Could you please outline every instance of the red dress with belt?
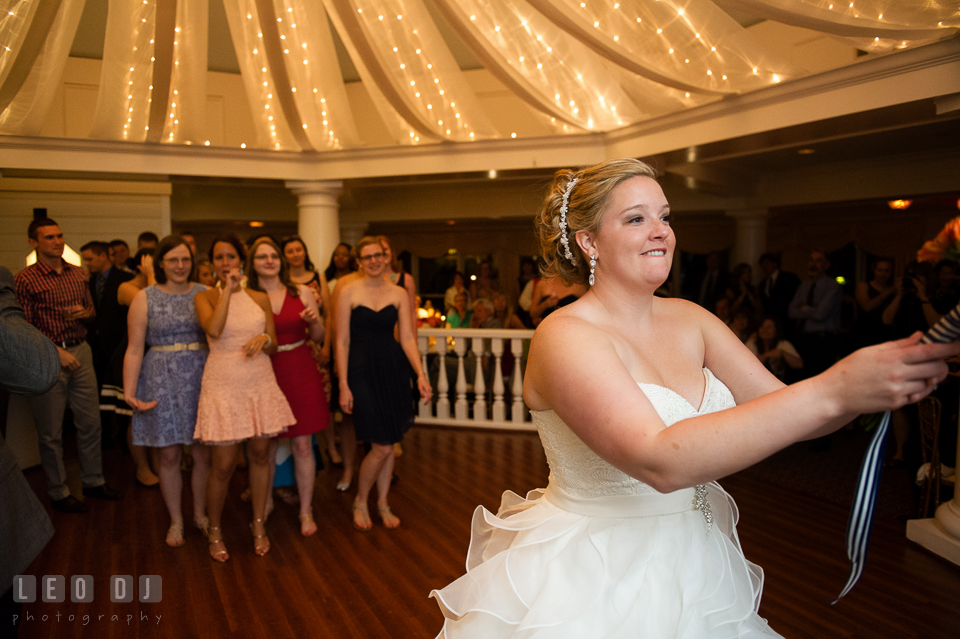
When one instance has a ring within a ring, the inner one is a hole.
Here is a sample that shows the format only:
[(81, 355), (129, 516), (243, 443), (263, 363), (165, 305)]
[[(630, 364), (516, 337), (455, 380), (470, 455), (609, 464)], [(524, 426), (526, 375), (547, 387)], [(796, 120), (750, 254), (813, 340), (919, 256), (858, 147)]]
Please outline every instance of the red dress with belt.
[[(299, 314), (306, 308), (298, 297), (286, 295), (279, 314), (273, 314), (279, 351), (271, 358), (277, 382), (287, 399), (297, 422), (279, 437), (293, 437), (313, 434), (330, 426), (330, 416), (321, 376), (315, 363), (307, 336), (308, 325)], [(297, 345), (288, 350), (283, 347)]]

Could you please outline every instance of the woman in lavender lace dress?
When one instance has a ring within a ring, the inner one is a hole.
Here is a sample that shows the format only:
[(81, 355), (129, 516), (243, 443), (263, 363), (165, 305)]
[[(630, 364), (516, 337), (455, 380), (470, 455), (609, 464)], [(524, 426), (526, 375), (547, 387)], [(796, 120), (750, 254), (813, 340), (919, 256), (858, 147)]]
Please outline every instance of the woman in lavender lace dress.
[[(184, 533), (181, 506), (182, 482), (180, 468), (182, 445), (191, 444), (194, 461), (191, 477), (195, 525), (206, 533), (207, 523), (204, 494), (210, 463), (209, 449), (193, 439), (201, 380), (207, 356), (206, 337), (198, 321), (193, 296), (206, 289), (204, 285), (188, 281), (193, 269), (193, 257), (185, 241), (176, 234), (165, 238), (158, 244), (154, 266), (157, 284), (146, 287), (135, 295), (128, 314), (128, 346), (124, 360), (124, 397), (134, 411), (132, 418), (133, 444), (160, 448), (160, 487), (171, 518), (166, 543), (173, 548), (184, 544)], [(144, 355), (144, 345), (150, 348)]]
[(464, 577), (434, 593), (446, 618), (441, 637), (640, 637), (656, 639), (778, 636), (758, 614), (763, 571), (745, 559), (736, 537), (736, 506), (714, 480), (747, 467), (791, 443), (831, 432), (862, 412), (882, 411), (924, 397), (948, 371), (941, 358), (960, 350), (960, 346), (918, 345), (919, 336), (858, 351), (821, 375), (785, 388), (716, 317), (690, 302), (653, 296), (670, 273), (675, 243), (668, 204), (649, 165), (632, 159), (610, 161), (582, 171), (559, 171), (537, 221), (547, 275), (592, 286), (581, 299), (551, 314), (538, 328), (531, 344), (523, 393), (539, 431), (551, 470), (549, 487), (521, 496), (506, 492), (498, 514), (477, 508)]

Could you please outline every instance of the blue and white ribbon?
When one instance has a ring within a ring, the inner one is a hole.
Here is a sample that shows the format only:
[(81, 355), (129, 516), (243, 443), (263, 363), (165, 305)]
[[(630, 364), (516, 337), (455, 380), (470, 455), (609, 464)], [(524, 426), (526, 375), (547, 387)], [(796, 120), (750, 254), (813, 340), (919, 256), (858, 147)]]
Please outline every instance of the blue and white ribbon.
[[(887, 433), (890, 425), (891, 414), (888, 410), (882, 417), (868, 448), (863, 461), (848, 524), (846, 539), (848, 557), (851, 561), (851, 570), (845, 586), (833, 605), (852, 590), (863, 573), (882, 469), (882, 462)], [(948, 343), (960, 339), (960, 307), (959, 305), (924, 334), (920, 343)]]

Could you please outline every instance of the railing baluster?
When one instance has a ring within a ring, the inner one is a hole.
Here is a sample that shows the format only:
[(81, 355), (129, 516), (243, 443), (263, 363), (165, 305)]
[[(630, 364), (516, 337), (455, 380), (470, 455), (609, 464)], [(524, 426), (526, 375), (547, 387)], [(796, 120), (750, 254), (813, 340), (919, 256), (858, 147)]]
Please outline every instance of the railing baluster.
[(437, 418), (444, 419), (449, 419), (450, 415), (449, 386), (446, 367), (447, 339), (445, 335), (436, 336), (436, 347), (439, 358), (439, 372), (437, 388)]
[(502, 422), (506, 420), (506, 406), (504, 400), (504, 388), (503, 377), (501, 367), (501, 359), (503, 351), (503, 338), (496, 337), (491, 340), (491, 350), (495, 358), (494, 367), (493, 391), (494, 395), (492, 410), (492, 417), (493, 421)]
[(454, 349), (458, 357), (458, 362), (456, 386), (457, 396), (455, 404), (455, 418), (458, 420), (468, 420), (468, 404), (466, 396), (467, 388), (466, 376), (464, 364), (464, 356), (466, 352), (466, 337), (455, 337)]
[(485, 379), (482, 362), (483, 356), (483, 345), (484, 339), (480, 337), (472, 337), (472, 350), (476, 359), (474, 386), (475, 399), (474, 406), (474, 421), (481, 422), (487, 421), (487, 409)]
[(523, 351), (523, 339), (511, 339), (511, 350), (514, 355), (514, 363), (513, 398), (511, 414), (511, 419), (512, 423), (517, 424), (523, 423), (526, 419), (526, 408), (523, 401), (522, 393), (523, 387), (521, 358)]

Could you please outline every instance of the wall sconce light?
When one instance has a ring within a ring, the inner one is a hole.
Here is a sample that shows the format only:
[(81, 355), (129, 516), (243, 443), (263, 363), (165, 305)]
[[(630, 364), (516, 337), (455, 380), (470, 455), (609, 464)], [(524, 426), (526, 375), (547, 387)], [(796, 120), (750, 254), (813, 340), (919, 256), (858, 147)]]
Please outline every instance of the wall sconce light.
[(912, 200), (906, 199), (899, 199), (895, 200), (892, 200), (887, 203), (890, 208), (896, 210), (904, 210), (910, 207), (912, 203)]

